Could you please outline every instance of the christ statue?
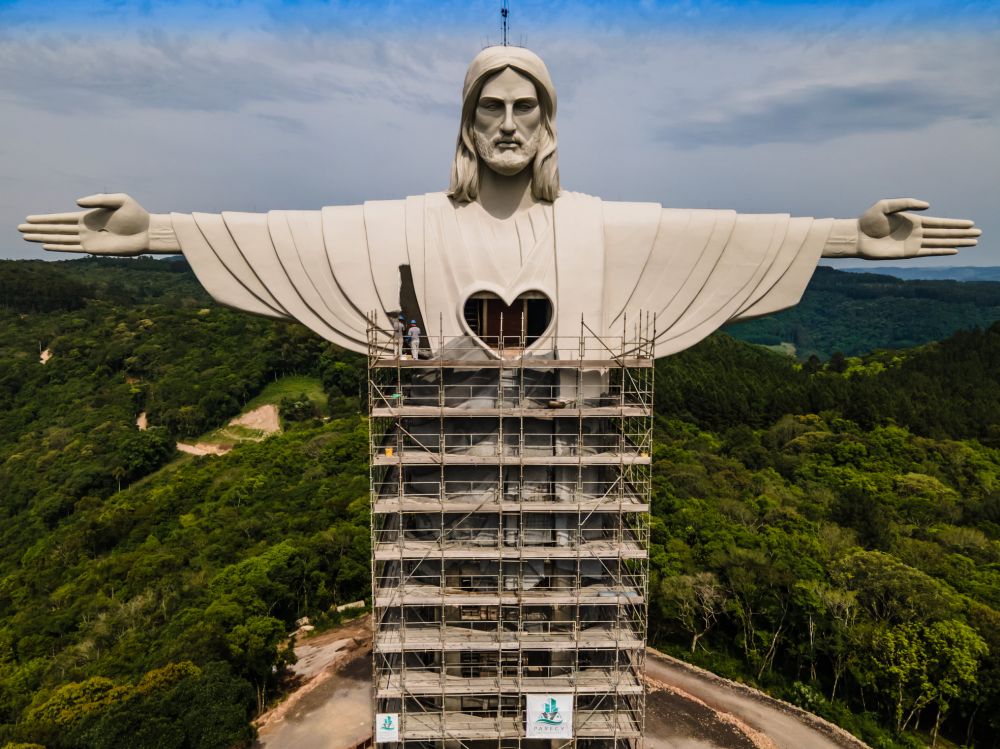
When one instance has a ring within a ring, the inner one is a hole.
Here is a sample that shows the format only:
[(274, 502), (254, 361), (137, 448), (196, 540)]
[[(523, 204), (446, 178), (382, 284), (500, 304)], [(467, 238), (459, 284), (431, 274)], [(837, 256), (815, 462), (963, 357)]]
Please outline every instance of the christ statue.
[(150, 214), (127, 194), (99, 194), (79, 199), (82, 211), (29, 216), (19, 231), (48, 250), (115, 256), (182, 253), (207, 291), (221, 304), (274, 318), (298, 320), (324, 338), (353, 351), (366, 352), (369, 318), (376, 311), (378, 325), (390, 330), (401, 315), (422, 329), (434, 357), (436, 342), (461, 338), (476, 342), (484, 356), (496, 356), (493, 344), (469, 323), (468, 305), (476, 300), (493, 300), (495, 309), (545, 308), (531, 346), (559, 354), (561, 338), (579, 334), (581, 319), (597, 337), (621, 330), (623, 319), (655, 314), (657, 357), (684, 350), (728, 322), (772, 313), (797, 304), (820, 258), (896, 259), (955, 254), (960, 247), (975, 246), (980, 232), (971, 221), (920, 215), (927, 202), (906, 198), (879, 200), (858, 219), (812, 219), (779, 214), (740, 214), (733, 211), (666, 208), (657, 203), (612, 202), (561, 189), (557, 162), (556, 91), (544, 62), (528, 49), (496, 45), (482, 50), (470, 64), (464, 81), (461, 120), (448, 191), (313, 211), (295, 211)]

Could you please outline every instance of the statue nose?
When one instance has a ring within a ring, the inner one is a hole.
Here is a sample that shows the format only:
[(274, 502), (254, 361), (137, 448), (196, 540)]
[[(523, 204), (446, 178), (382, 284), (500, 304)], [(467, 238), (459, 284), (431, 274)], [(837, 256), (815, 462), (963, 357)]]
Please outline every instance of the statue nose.
[(516, 126), (513, 115), (513, 107), (509, 105), (505, 109), (505, 117), (500, 127), (501, 131), (508, 134), (515, 132)]

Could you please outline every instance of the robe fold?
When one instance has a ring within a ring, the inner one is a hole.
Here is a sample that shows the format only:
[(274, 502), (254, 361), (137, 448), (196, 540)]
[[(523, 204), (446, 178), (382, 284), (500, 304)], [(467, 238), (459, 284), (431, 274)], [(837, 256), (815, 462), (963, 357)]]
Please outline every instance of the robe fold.
[(542, 292), (552, 303), (553, 321), (536, 347), (571, 357), (580, 333), (619, 338), (639, 319), (655, 320), (657, 358), (689, 348), (727, 322), (771, 313), (797, 304), (817, 264), (834, 223), (832, 219), (792, 218), (785, 214), (738, 214), (732, 211), (665, 209), (658, 204), (609, 202), (578, 193), (563, 193), (552, 205), (551, 224), (539, 228), (519, 267), (500, 269), (483, 246), (472, 247), (464, 240), (455, 204), (441, 192), (394, 201), (372, 201), (360, 206), (327, 207), (319, 211), (272, 211), (268, 213), (171, 214), (175, 234), (199, 281), (220, 304), (276, 318), (297, 320), (328, 340), (359, 353), (367, 353), (369, 316), (385, 327), (399, 309), (403, 274), (410, 278), (432, 352), (444, 341), (471, 334), (463, 314), (465, 301), (476, 292), (491, 291), (510, 303), (524, 292)]

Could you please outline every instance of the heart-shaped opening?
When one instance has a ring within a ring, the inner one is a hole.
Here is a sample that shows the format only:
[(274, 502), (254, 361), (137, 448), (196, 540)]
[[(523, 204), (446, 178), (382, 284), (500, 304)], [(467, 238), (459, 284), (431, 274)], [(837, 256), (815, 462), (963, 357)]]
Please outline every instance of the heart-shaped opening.
[(463, 309), (464, 319), (470, 331), (491, 349), (514, 352), (528, 348), (545, 334), (552, 320), (553, 306), (547, 295), (538, 291), (523, 292), (509, 304), (493, 292), (483, 291), (468, 296)]

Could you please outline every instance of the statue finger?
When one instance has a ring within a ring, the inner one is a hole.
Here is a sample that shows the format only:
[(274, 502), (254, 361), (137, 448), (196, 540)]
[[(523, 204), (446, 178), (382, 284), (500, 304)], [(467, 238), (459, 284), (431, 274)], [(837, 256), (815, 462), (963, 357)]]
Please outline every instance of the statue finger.
[(964, 228), (966, 229), (974, 227), (974, 221), (969, 220), (935, 217), (927, 216), (918, 217), (920, 224), (925, 228)]
[(895, 199), (886, 199), (879, 201), (879, 207), (885, 213), (894, 213), (911, 210), (918, 211), (926, 210), (931, 205), (927, 202), (922, 200), (911, 198), (897, 198)]
[(121, 193), (105, 194), (101, 193), (88, 196), (81, 198), (76, 201), (79, 206), (89, 208), (118, 209), (130, 198), (127, 194)]
[(957, 255), (960, 250), (953, 248), (922, 248), (916, 253), (915, 257), (944, 256)]
[(929, 228), (925, 226), (921, 228), (923, 237), (945, 238), (954, 237), (977, 237), (982, 234), (982, 230), (975, 228), (966, 229), (950, 228)]
[(30, 215), (26, 217), (26, 222), (31, 223), (43, 224), (60, 223), (65, 224), (78, 223), (81, 217), (86, 214), (86, 211), (77, 211), (73, 212)]
[(85, 252), (81, 244), (43, 244), (42, 248), (48, 251), (81, 253)]
[(76, 244), (80, 242), (80, 238), (78, 234), (73, 235), (69, 234), (52, 234), (47, 233), (43, 234), (25, 234), (23, 237), (26, 241), (56, 244)]
[(967, 247), (977, 246), (978, 240), (971, 238), (926, 238), (921, 240), (921, 248)]
[(79, 234), (79, 224), (52, 224), (30, 223), (26, 223), (18, 225), (18, 230), (23, 233), (41, 233), (64, 234)]

